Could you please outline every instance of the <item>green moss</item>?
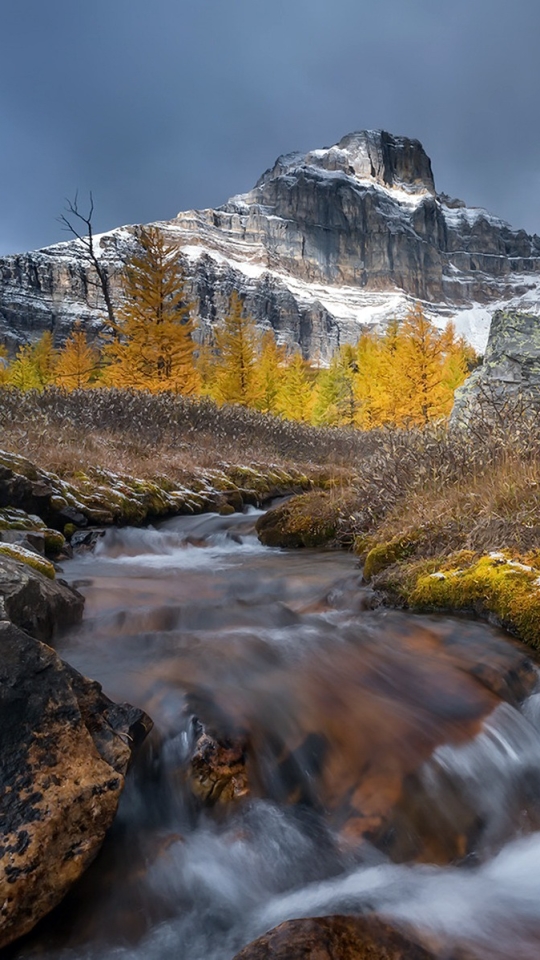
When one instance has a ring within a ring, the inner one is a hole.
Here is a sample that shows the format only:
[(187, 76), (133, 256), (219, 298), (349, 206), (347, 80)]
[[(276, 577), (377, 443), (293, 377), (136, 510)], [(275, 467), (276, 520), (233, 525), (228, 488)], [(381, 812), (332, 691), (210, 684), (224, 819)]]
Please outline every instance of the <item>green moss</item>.
[(367, 554), (363, 571), (363, 575), (366, 580), (370, 580), (375, 575), (379, 573), (386, 568), (405, 558), (410, 555), (414, 548), (415, 542), (413, 538), (409, 537), (396, 537), (389, 541), (378, 544), (371, 548)]
[(53, 564), (47, 560), (21, 546), (17, 545), (0, 544), (0, 555), (4, 555), (12, 559), (25, 564), (36, 570), (50, 579), (55, 579), (55, 570)]
[(450, 558), (435, 571), (418, 576), (408, 598), (409, 605), (414, 609), (421, 610), (442, 609), (493, 613), (500, 621), (533, 647), (540, 649), (540, 578), (538, 570), (529, 565), (502, 553), (484, 556), (467, 566), (462, 566), (464, 558), (463, 553)]
[(34, 515), (28, 514), (24, 511), (16, 508), (7, 507), (0, 510), (0, 530), (27, 530), (31, 531), (35, 530), (40, 531), (45, 529), (45, 524), (40, 518)]
[(257, 530), (260, 541), (269, 546), (296, 547), (318, 547), (330, 544), (335, 540), (342, 516), (341, 503), (335, 496), (319, 490), (295, 496), (283, 504), (267, 512), (257, 523)]
[(73, 523), (67, 523), (64, 527), (64, 537), (69, 541), (75, 532), (76, 532), (77, 528)]
[(45, 550), (46, 554), (54, 556), (62, 552), (65, 546), (65, 539), (62, 533), (47, 528), (44, 532)]

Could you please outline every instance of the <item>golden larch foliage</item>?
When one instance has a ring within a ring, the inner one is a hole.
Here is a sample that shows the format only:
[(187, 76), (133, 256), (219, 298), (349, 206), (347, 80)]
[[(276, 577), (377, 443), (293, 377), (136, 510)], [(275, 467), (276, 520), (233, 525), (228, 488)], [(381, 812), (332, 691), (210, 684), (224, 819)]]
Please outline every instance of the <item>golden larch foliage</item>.
[(59, 351), (56, 362), (54, 374), (54, 383), (68, 390), (81, 389), (89, 386), (96, 378), (99, 368), (100, 355), (98, 351), (88, 344), (86, 333), (82, 329), (79, 321), (74, 327), (63, 348)]
[(258, 337), (254, 320), (244, 312), (242, 300), (237, 293), (233, 292), (230, 297), (228, 313), (215, 328), (215, 361), (209, 393), (220, 403), (235, 403), (245, 406), (255, 406), (257, 391), (255, 376)]
[(261, 341), (255, 369), (254, 380), (255, 406), (264, 413), (276, 414), (279, 409), (279, 397), (284, 368), (286, 367), (286, 350), (284, 346), (277, 344), (274, 331), (271, 329), (264, 332)]
[(167, 242), (162, 231), (155, 227), (142, 227), (136, 233), (137, 249), (125, 267), (122, 277), (124, 301), (118, 312), (115, 331), (118, 338), (106, 350), (109, 365), (105, 373), (105, 381), (113, 386), (148, 390), (152, 392), (171, 391), (188, 395), (197, 394), (199, 387), (199, 378), (194, 362), (195, 344), (192, 337), (194, 325), (191, 316), (191, 304), (186, 300), (184, 272), (179, 259), (179, 249)]
[(284, 371), (278, 401), (278, 411), (286, 418), (310, 423), (312, 412), (314, 396), (313, 384), (309, 366), (303, 359), (300, 353), (296, 352)]

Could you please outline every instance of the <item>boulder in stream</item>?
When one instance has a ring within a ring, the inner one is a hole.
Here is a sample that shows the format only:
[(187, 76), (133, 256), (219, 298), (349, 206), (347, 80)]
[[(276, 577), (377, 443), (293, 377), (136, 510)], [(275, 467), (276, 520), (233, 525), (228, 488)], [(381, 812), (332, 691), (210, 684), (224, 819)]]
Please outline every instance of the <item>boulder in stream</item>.
[(331, 916), (308, 919), (292, 920), (281, 924), (251, 943), (235, 956), (234, 960), (434, 960), (434, 954), (380, 920), (370, 917)]
[(113, 704), (102, 692), (100, 685), (87, 680), (61, 661), (53, 650), (5, 620), (0, 623), (0, 802), (3, 828), (0, 840), (0, 948), (27, 932), (58, 903), (96, 855), (115, 814), (132, 750), (151, 728), (151, 721), (142, 711), (130, 706)]
[(37, 639), (49, 643), (57, 631), (77, 623), (82, 619), (84, 600), (81, 594), (61, 580), (52, 580), (30, 565), (5, 556), (0, 556), (0, 620), (8, 620)]

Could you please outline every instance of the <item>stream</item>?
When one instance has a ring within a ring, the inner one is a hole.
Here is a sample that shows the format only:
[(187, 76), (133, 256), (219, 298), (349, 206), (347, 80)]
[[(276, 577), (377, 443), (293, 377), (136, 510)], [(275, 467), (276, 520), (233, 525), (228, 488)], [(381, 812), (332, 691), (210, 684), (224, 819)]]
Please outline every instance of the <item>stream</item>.
[[(422, 617), (375, 607), (350, 554), (270, 549), (259, 544), (253, 527), (259, 513), (252, 507), (245, 515), (178, 517), (145, 529), (110, 529), (90, 552), (63, 563), (63, 576), (86, 595), (85, 620), (58, 643), (59, 654), (85, 675), (99, 681), (110, 698), (144, 707), (156, 724), (128, 776), (117, 819), (97, 860), (63, 903), (10, 953), (9, 957), (65, 960), (230, 960), (246, 943), (288, 918), (375, 911), (399, 926), (415, 930), (442, 957), (464, 948), (470, 957), (531, 960), (540, 956), (540, 694), (536, 692), (537, 675), (523, 648), (489, 625), (454, 618)], [(207, 808), (194, 797), (186, 772), (195, 741), (203, 728), (220, 737), (245, 738), (249, 794)]]

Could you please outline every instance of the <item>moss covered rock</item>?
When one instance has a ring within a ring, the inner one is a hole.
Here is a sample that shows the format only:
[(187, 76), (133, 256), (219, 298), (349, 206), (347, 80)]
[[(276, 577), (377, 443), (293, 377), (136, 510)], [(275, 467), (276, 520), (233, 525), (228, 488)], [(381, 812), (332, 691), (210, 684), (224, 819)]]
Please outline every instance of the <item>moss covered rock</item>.
[[(371, 580), (372, 577), (388, 567), (410, 555), (414, 547), (414, 541), (408, 537), (397, 537), (387, 542), (377, 544), (368, 550), (363, 569), (363, 575), (366, 580)], [(361, 549), (360, 544), (356, 543), (355, 548), (359, 553)], [(361, 546), (366, 546), (363, 542)]]
[(499, 621), (536, 649), (540, 649), (540, 569), (504, 553), (491, 553), (465, 566), (451, 559), (439, 569), (418, 577), (409, 597), (409, 604), (414, 610), (438, 609), (468, 611), (493, 614)]
[(334, 493), (317, 490), (293, 497), (284, 503), (270, 510), (257, 521), (256, 528), (259, 539), (264, 545), (294, 548), (303, 547), (318, 547), (335, 544), (343, 518), (346, 512), (342, 499)]
[(5, 556), (24, 564), (39, 572), (51, 580), (55, 578), (55, 569), (52, 563), (48, 560), (34, 552), (18, 544), (8, 544), (0, 543), (0, 555)]

